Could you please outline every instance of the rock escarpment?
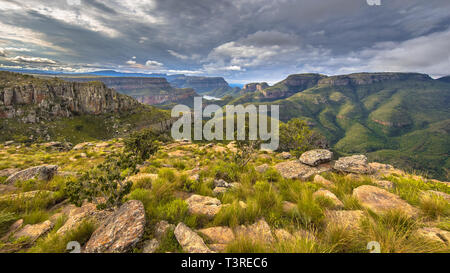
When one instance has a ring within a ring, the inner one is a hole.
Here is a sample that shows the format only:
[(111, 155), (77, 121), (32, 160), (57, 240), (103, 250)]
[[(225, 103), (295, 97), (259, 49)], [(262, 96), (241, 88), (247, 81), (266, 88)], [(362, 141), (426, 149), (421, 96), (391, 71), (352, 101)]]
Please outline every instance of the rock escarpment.
[(17, 118), (24, 122), (34, 123), (55, 117), (69, 117), (74, 115), (91, 114), (95, 115), (133, 110), (139, 103), (130, 97), (118, 93), (112, 89), (106, 87), (105, 84), (98, 82), (80, 83), (63, 81), (58, 79), (48, 80), (38, 79), (30, 76), (7, 72), (0, 72), (0, 118)]

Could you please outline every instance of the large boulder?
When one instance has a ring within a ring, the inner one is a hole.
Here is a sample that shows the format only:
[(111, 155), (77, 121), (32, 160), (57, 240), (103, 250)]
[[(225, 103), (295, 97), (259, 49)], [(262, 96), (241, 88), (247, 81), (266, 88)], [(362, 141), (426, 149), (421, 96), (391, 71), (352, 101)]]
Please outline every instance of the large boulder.
[(257, 222), (249, 226), (245, 226), (243, 225), (239, 226), (235, 229), (236, 237), (240, 238), (244, 238), (248, 239), (252, 241), (258, 241), (265, 244), (270, 244), (276, 241), (272, 234), (270, 227), (264, 219), (262, 219)]
[(41, 165), (43, 166), (38, 166), (29, 168), (15, 173), (9, 176), (5, 182), (8, 184), (13, 183), (19, 180), (23, 181), (25, 180), (29, 180), (35, 178), (46, 181), (50, 180), (57, 172), (58, 168), (58, 166), (54, 165)]
[(345, 210), (329, 210), (325, 212), (325, 221), (328, 227), (354, 230), (359, 228), (359, 224), (364, 214), (362, 210), (351, 210), (353, 211)]
[(359, 201), (362, 206), (375, 212), (376, 213), (383, 213), (392, 210), (401, 210), (409, 216), (413, 217), (418, 215), (418, 210), (396, 195), (378, 187), (369, 185), (364, 185), (357, 188), (353, 190), (353, 196)]
[(286, 179), (297, 179), (306, 180), (315, 175), (320, 173), (330, 171), (332, 167), (328, 164), (320, 165), (316, 167), (312, 167), (302, 163), (297, 160), (293, 161), (289, 161), (280, 163), (275, 165), (275, 169)]
[(125, 252), (135, 245), (141, 238), (144, 232), (145, 224), (145, 210), (142, 202), (135, 200), (131, 200), (124, 204), (101, 223), (100, 227), (93, 233), (86, 245), (85, 252), (90, 253), (120, 253)]
[(192, 253), (212, 253), (212, 251), (207, 247), (202, 238), (183, 223), (179, 223), (175, 229), (174, 234), (177, 240), (185, 252)]
[(338, 171), (351, 173), (364, 174), (368, 174), (372, 172), (372, 170), (368, 163), (367, 158), (365, 155), (353, 155), (355, 156), (344, 157), (338, 158), (340, 159), (336, 161), (334, 165), (334, 169)]
[(48, 219), (47, 221), (46, 221), (42, 223), (31, 225), (29, 224), (25, 226), (20, 230), (13, 235), (13, 237), (17, 239), (20, 238), (28, 238), (30, 244), (31, 243), (35, 241), (40, 237), (46, 233), (51, 229), (53, 225)]
[(195, 195), (193, 195), (186, 199), (186, 203), (188, 204), (189, 212), (192, 214), (198, 214), (207, 216), (211, 218), (215, 216), (220, 210), (222, 205), (219, 199), (207, 196)]
[(317, 166), (324, 163), (330, 162), (334, 154), (330, 151), (325, 149), (317, 149), (315, 150), (307, 151), (300, 156), (299, 160), (303, 163), (310, 166)]
[(335, 187), (335, 184), (331, 181), (327, 179), (326, 179), (320, 175), (315, 175), (314, 178), (314, 183), (321, 184), (327, 187)]

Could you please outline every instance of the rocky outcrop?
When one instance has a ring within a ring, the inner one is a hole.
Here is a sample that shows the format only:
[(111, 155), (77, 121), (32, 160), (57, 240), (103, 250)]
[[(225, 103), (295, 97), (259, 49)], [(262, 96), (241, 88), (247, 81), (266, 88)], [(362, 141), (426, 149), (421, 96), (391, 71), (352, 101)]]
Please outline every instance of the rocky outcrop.
[(317, 166), (324, 163), (330, 162), (333, 156), (333, 154), (331, 151), (323, 149), (318, 149), (314, 150), (311, 150), (304, 153), (300, 156), (299, 160), (303, 163), (310, 166)]
[(328, 227), (334, 227), (342, 229), (348, 229), (353, 230), (358, 228), (361, 220), (364, 214), (362, 210), (354, 210), (350, 211), (346, 210), (329, 210), (325, 212), (325, 221)]
[(207, 247), (202, 238), (183, 223), (179, 223), (175, 229), (174, 232), (176, 238), (180, 245), (183, 249), (185, 252), (192, 253), (211, 253), (212, 251)]
[(245, 84), (242, 90), (242, 92), (246, 93), (251, 92), (259, 91), (260, 92), (269, 87), (269, 85), (265, 82), (261, 82), (263, 83), (253, 83)]
[(99, 228), (94, 232), (85, 247), (85, 252), (90, 253), (120, 253), (125, 252), (135, 245), (141, 238), (144, 232), (145, 224), (145, 210), (142, 202), (136, 200), (132, 200), (125, 203), (110, 216), (106, 220), (101, 223)]
[(320, 79), (326, 78), (326, 76), (317, 74), (294, 74), (296, 75), (291, 75), (287, 78), (271, 87), (266, 88), (260, 92), (265, 98), (270, 99), (274, 99), (285, 98), (290, 96), (296, 93), (303, 91), (316, 85)]
[(102, 82), (89, 82), (85, 83), (73, 82), (67, 82), (57, 79), (49, 80), (39, 79), (29, 76), (24, 76), (19, 74), (6, 72), (0, 72), (0, 82), (5, 83), (0, 90), (0, 118), (17, 118), (23, 122), (34, 123), (44, 120), (56, 117), (68, 117), (80, 114), (92, 114), (94, 115), (132, 110), (138, 105), (138, 102), (130, 97), (119, 94), (112, 89), (108, 88)]
[(207, 196), (196, 195), (192, 195), (192, 196), (185, 200), (188, 205), (189, 211), (191, 214), (195, 214), (204, 215), (211, 218), (213, 217), (220, 211), (221, 207), (221, 203), (219, 199)]
[(199, 230), (197, 231), (207, 237), (212, 243), (217, 244), (227, 244), (233, 241), (235, 238), (234, 234), (231, 228), (224, 226), (220, 226), (216, 227), (212, 227)]
[(35, 241), (40, 237), (51, 229), (53, 225), (48, 219), (47, 221), (43, 222), (43, 223), (31, 225), (29, 224), (25, 226), (20, 230), (13, 235), (14, 238), (18, 239), (23, 237), (28, 238), (28, 239), (30, 243)]
[(280, 163), (274, 166), (277, 171), (286, 179), (297, 179), (306, 180), (315, 175), (320, 173), (330, 171), (332, 167), (328, 164), (320, 165), (316, 167), (312, 167), (299, 162), (297, 159), (293, 161), (289, 161)]
[(41, 165), (43, 166), (38, 166), (26, 169), (13, 174), (7, 178), (6, 183), (9, 184), (14, 183), (17, 181), (23, 181), (33, 179), (35, 178), (39, 180), (48, 181), (57, 173), (58, 167), (59, 166), (53, 165)]
[(338, 171), (350, 173), (363, 174), (368, 174), (372, 172), (372, 170), (369, 165), (367, 159), (368, 158), (364, 155), (355, 155), (347, 157), (342, 157), (337, 160), (334, 165), (334, 169)]
[(418, 210), (396, 195), (385, 190), (374, 186), (364, 185), (357, 188), (353, 190), (353, 196), (359, 201), (362, 206), (375, 212), (376, 213), (383, 213), (394, 210), (399, 210), (403, 212), (409, 216), (414, 217), (418, 215)]

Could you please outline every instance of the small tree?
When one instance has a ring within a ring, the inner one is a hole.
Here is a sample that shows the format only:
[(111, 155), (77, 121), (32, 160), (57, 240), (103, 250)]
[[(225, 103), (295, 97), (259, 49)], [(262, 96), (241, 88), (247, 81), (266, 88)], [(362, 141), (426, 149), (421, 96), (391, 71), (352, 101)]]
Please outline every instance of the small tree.
[(132, 155), (128, 154), (115, 155), (108, 157), (104, 162), (93, 169), (84, 173), (78, 180), (69, 182), (66, 185), (66, 193), (69, 197), (69, 201), (77, 206), (81, 206), (84, 200), (95, 203), (99, 209), (103, 209), (121, 206), (123, 197), (129, 193), (131, 189), (132, 183), (125, 180), (128, 176), (136, 173), (136, 160)]
[(295, 118), (284, 124), (280, 124), (280, 136), (279, 151), (290, 151), (294, 156), (299, 157), (303, 153), (311, 149), (316, 148), (327, 148), (328, 146), (326, 139), (318, 133), (311, 130), (305, 121), (297, 118)]
[(139, 164), (146, 160), (152, 155), (157, 152), (159, 144), (159, 140), (163, 137), (150, 129), (145, 129), (141, 131), (133, 132), (129, 137), (124, 140), (125, 147), (125, 151), (134, 154)]

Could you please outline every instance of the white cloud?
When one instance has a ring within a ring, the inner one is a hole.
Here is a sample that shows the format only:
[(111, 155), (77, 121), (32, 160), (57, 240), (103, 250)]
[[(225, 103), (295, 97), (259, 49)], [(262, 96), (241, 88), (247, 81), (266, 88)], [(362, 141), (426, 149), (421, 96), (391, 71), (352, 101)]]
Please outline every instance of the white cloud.
[(0, 48), (0, 57), (5, 57), (6, 55), (6, 53), (4, 49)]
[(8, 58), (9, 61), (17, 63), (25, 63), (44, 64), (57, 64), (57, 62), (47, 58), (33, 57), (21, 56), (18, 56), (14, 57)]
[(163, 64), (157, 61), (152, 60), (148, 60), (147, 62), (146, 60), (145, 66), (151, 68), (160, 68), (164, 65)]
[(136, 61), (132, 60), (130, 60), (126, 62), (126, 64), (131, 65), (135, 65), (136, 63)]
[(167, 50), (170, 55), (171, 53), (171, 55), (180, 59), (185, 60), (189, 59), (189, 56), (183, 55), (172, 50)]

